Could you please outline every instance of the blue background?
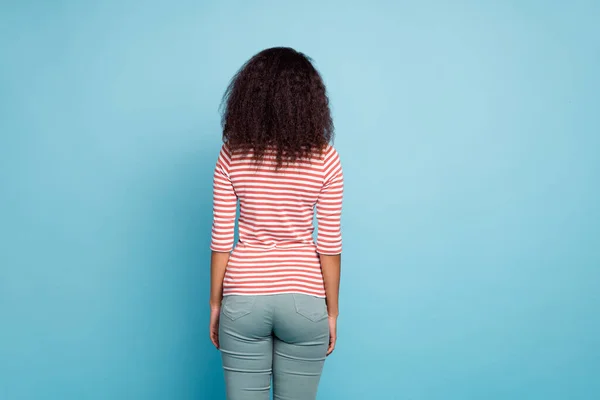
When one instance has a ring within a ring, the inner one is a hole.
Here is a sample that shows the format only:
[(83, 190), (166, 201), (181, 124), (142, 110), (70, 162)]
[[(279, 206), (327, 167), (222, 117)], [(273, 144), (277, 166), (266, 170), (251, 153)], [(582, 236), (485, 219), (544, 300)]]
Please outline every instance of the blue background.
[(219, 101), (229, 79), (245, 60), (261, 49), (281, 44), (296, 47), (314, 58), (329, 87), (346, 178), (344, 221), (345, 252), (338, 350), (326, 365), (318, 399), (508, 400), (600, 399), (600, 30), (598, 1), (321, 1), (21, 1), (1, 1), (0, 14), (0, 400), (136, 399), (151, 400), (224, 399), (220, 357), (207, 340), (211, 175), (220, 144)]

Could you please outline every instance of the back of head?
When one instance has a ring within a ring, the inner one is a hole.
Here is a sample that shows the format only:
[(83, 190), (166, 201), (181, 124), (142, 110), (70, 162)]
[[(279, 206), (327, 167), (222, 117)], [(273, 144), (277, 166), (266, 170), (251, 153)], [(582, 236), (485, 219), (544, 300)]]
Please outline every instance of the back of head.
[(308, 159), (317, 152), (321, 152), (333, 138), (333, 126), (326, 89), (320, 75), (307, 56), (290, 48), (277, 47), (265, 50), (252, 57), (234, 76), (223, 97), (222, 112), (223, 139), (231, 152), (249, 154), (257, 161), (262, 160), (267, 151), (275, 151), (278, 167), (303, 159)]

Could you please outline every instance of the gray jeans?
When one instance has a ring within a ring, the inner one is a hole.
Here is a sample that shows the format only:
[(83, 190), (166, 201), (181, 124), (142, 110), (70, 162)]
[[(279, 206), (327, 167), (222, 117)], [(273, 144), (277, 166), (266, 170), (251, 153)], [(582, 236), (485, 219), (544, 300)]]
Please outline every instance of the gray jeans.
[(225, 376), (227, 396), (227, 400), (268, 400), (271, 381), (273, 381), (274, 400), (314, 400), (328, 348), (329, 334), (325, 299), (301, 294), (280, 294), (276, 295), (244, 296), (226, 296), (223, 300), (220, 320), (219, 339)]

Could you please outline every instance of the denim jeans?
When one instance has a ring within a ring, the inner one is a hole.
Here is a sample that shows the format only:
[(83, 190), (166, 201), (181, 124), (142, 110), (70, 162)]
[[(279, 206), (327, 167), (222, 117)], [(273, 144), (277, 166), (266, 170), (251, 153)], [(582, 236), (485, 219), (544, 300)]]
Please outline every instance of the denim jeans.
[(329, 332), (325, 299), (302, 294), (278, 294), (276, 295), (238, 296), (232, 295), (224, 297), (221, 310), (219, 336), (228, 400), (268, 400), (272, 380), (274, 400), (314, 400), (326, 356), (329, 340)]

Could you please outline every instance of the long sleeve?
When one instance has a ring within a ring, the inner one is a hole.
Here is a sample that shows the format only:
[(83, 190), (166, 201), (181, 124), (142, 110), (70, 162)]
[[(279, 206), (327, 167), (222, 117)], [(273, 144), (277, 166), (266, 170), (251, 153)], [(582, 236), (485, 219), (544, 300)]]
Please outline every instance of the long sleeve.
[(213, 219), (211, 245), (210, 246), (211, 250), (218, 252), (229, 252), (233, 249), (234, 243), (234, 233), (237, 201), (237, 197), (229, 177), (229, 169), (231, 162), (231, 156), (225, 144), (220, 152), (214, 173), (213, 188)]
[(319, 195), (316, 205), (318, 227), (317, 244), (317, 250), (318, 254), (333, 255), (341, 254), (342, 249), (341, 224), (342, 201), (343, 195), (343, 175), (342, 168), (339, 156), (337, 152), (333, 147), (329, 147), (325, 154), (323, 170), (324, 178), (324, 184)]

